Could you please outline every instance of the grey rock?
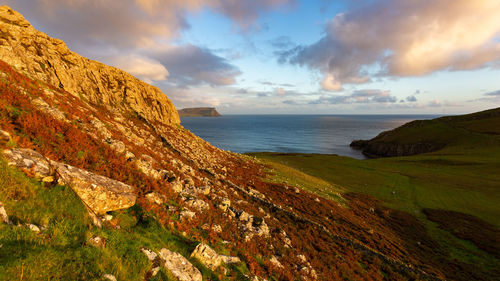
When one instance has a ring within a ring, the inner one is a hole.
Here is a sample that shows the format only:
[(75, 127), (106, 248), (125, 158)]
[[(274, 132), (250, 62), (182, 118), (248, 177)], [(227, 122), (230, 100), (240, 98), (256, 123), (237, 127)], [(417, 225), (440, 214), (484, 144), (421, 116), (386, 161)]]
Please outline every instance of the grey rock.
[(195, 267), (184, 257), (178, 253), (170, 251), (168, 249), (162, 248), (159, 253), (160, 258), (164, 261), (164, 267), (172, 273), (178, 280), (183, 281), (202, 281), (202, 276), (200, 271)]

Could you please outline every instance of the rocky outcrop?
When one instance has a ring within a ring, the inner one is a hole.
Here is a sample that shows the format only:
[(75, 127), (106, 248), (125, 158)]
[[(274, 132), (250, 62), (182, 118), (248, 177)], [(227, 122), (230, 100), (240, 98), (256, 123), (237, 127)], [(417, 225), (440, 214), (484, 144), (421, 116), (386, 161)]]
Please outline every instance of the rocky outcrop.
[(207, 107), (199, 107), (195, 108), (186, 108), (179, 110), (179, 115), (182, 117), (216, 117), (221, 116), (217, 111), (215, 108)]
[(136, 201), (136, 196), (134, 188), (121, 182), (104, 177), (75, 167), (48, 159), (36, 151), (28, 149), (6, 149), (3, 152), (8, 164), (27, 170), (36, 177), (47, 181), (51, 178), (59, 184), (64, 184), (70, 186), (92, 212), (99, 215), (111, 211), (121, 209), (128, 208), (134, 205)]
[(214, 250), (204, 243), (200, 243), (191, 254), (191, 257), (197, 258), (199, 261), (212, 270), (216, 270), (222, 263), (230, 264), (231, 263), (237, 263), (241, 260), (237, 257), (232, 256), (220, 255)]
[(380, 142), (376, 140), (355, 140), (349, 145), (355, 149), (361, 150), (364, 155), (371, 158), (384, 157), (388, 157), (407, 156), (414, 155), (436, 151), (443, 148), (446, 145), (435, 143), (423, 143), (405, 144), (394, 142)]
[(184, 257), (178, 253), (170, 251), (167, 249), (161, 249), (159, 253), (160, 258), (164, 261), (164, 267), (170, 271), (178, 280), (183, 281), (202, 281), (202, 275), (200, 271), (195, 267)]
[(355, 140), (351, 142), (350, 147), (362, 151), (363, 154), (371, 158), (384, 157), (388, 157), (407, 156), (431, 152), (439, 150), (445, 147), (446, 143), (441, 140), (439, 136), (440, 133), (435, 131), (429, 131), (428, 128), (432, 126), (434, 121), (440, 119), (436, 119), (432, 120), (416, 120), (405, 124), (392, 130), (386, 131), (369, 140)]
[(20, 14), (6, 6), (1, 6), (0, 11), (0, 59), (10, 64), (20, 71), (35, 79), (43, 81), (56, 87), (61, 88), (75, 96), (80, 97), (93, 103), (106, 105), (132, 111), (151, 123), (174, 124), (181, 123), (177, 111), (169, 99), (157, 88), (143, 82), (123, 71), (83, 57), (69, 50), (64, 42), (50, 37), (46, 34), (38, 31)]

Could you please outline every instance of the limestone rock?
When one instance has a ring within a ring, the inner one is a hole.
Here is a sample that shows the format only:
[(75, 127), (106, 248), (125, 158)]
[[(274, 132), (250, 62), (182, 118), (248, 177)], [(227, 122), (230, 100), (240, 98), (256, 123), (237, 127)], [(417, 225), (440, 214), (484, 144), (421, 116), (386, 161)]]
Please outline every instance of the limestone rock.
[(4, 203), (0, 202), (0, 217), (3, 223), (10, 224), (10, 221), (3, 204)]
[(103, 278), (107, 279), (111, 281), (117, 281), (116, 277), (113, 275), (109, 274), (105, 274), (104, 273)]
[(42, 178), (57, 174), (59, 178), (58, 183), (62, 184), (66, 184), (72, 188), (82, 200), (88, 208), (98, 215), (111, 211), (130, 207), (134, 205), (137, 197), (134, 193), (134, 188), (118, 181), (102, 176), (68, 165), (50, 160), (33, 150), (25, 149), (12, 149), (10, 150), (4, 150), (4, 154), (9, 163), (20, 168), (30, 169)]
[(209, 268), (213, 270), (217, 269), (221, 264), (222, 260), (218, 254), (211, 248), (207, 245), (203, 243), (200, 243), (195, 249), (192, 253), (191, 256), (197, 258), (202, 263)]
[(165, 196), (156, 192), (153, 192), (146, 194), (146, 196), (145, 196), (147, 200), (153, 203), (160, 205), (164, 203), (166, 199)]
[(11, 137), (9, 133), (5, 131), (1, 130), (0, 131), (0, 146), (5, 146), (11, 139)]
[(32, 231), (36, 233), (40, 233), (41, 231), (39, 227), (33, 224), (26, 224), (26, 228), (27, 227)]
[(179, 124), (180, 120), (177, 111), (169, 99), (158, 88), (145, 83), (123, 71), (83, 57), (69, 50), (64, 42), (50, 37), (46, 34), (38, 31), (20, 14), (6, 6), (0, 6), (0, 59), (22, 72), (27, 74), (33, 78), (63, 89), (77, 97), (82, 96), (90, 102), (116, 107), (133, 112), (151, 123), (172, 124)]
[(201, 242), (195, 249), (190, 256), (197, 258), (199, 261), (212, 270), (216, 270), (223, 262), (229, 264), (242, 262), (238, 257), (232, 256), (221, 255), (217, 254), (217, 252), (207, 245)]
[(202, 276), (200, 271), (195, 267), (184, 257), (178, 253), (170, 251), (164, 248), (160, 250), (159, 254), (160, 258), (164, 261), (164, 267), (170, 271), (178, 280), (183, 281), (202, 281)]
[(93, 245), (93, 246), (101, 248), (105, 246), (105, 242), (104, 238), (97, 236), (93, 237), (92, 237), (87, 240), (88, 242), (88, 244)]

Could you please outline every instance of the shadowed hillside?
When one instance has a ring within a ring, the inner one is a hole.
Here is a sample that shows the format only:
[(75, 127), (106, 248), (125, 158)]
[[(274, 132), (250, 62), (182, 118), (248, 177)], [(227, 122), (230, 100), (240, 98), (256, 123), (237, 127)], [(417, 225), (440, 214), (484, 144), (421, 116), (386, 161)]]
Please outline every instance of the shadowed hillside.
[(359, 140), (351, 142), (351, 147), (362, 150), (364, 154), (370, 157), (388, 157), (412, 155), (436, 151), (447, 147), (468, 146), (476, 146), (487, 145), (500, 140), (500, 108), (475, 113), (457, 116), (448, 116), (430, 120), (417, 120), (409, 123), (390, 131), (383, 132), (371, 140)]

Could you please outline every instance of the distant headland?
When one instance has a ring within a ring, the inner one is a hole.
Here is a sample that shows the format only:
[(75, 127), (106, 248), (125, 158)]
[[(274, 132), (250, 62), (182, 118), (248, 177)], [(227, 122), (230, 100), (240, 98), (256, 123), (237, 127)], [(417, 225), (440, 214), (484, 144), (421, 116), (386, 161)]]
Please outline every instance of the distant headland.
[(220, 114), (219, 114), (215, 108), (209, 107), (198, 107), (196, 108), (188, 108), (180, 109), (178, 112), (180, 117), (217, 117), (222, 115)]

